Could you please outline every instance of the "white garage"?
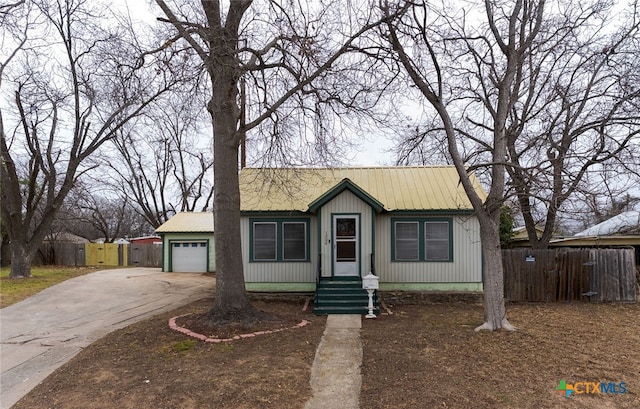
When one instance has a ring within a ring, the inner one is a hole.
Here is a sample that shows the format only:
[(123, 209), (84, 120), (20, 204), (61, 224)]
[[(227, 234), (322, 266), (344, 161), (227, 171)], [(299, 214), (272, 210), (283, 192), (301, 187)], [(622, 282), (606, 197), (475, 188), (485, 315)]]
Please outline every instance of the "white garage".
[(171, 272), (207, 272), (207, 257), (208, 253), (207, 248), (207, 242), (203, 241), (199, 242), (193, 241), (195, 242), (171, 242)]
[(156, 230), (161, 237), (163, 246), (162, 257), (162, 271), (169, 272), (215, 272), (215, 245), (213, 212), (183, 212), (175, 215)]

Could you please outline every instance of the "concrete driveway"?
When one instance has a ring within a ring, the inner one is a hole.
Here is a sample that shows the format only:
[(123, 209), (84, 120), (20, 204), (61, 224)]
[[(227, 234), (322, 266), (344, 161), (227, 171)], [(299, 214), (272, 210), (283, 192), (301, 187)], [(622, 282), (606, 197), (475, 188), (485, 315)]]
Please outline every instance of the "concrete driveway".
[(40, 382), (84, 348), (96, 340), (113, 331), (154, 315), (176, 308), (202, 298), (213, 295), (215, 278), (201, 274), (183, 273), (162, 273), (158, 268), (128, 268), (100, 271), (68, 280), (45, 290), (23, 301), (0, 310), (0, 378), (0, 409), (8, 409)]

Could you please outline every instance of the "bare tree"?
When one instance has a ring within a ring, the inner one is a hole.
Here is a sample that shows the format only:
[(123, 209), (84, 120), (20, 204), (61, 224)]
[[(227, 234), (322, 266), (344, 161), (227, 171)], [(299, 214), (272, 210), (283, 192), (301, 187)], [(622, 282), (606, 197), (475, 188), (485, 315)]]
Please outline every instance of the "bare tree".
[(52, 227), (52, 232), (68, 232), (92, 241), (100, 239), (110, 243), (119, 238), (136, 237), (148, 234), (153, 231), (153, 227), (136, 212), (132, 205), (131, 200), (126, 194), (120, 191), (111, 192), (100, 180), (91, 180), (87, 179), (86, 182), (81, 181), (75, 184), (66, 199), (63, 207), (58, 213)]
[(109, 165), (117, 176), (111, 183), (130, 196), (137, 212), (145, 218), (155, 229), (179, 211), (206, 211), (212, 209), (213, 193), (213, 157), (210, 138), (202, 141), (203, 132), (210, 131), (210, 124), (203, 124), (201, 116), (204, 110), (205, 103), (197, 98), (200, 91), (187, 86), (179, 91), (175, 91), (154, 103), (150, 113), (137, 119), (126, 133), (121, 134), (113, 140), (116, 150), (114, 157), (109, 159)]
[(32, 259), (66, 197), (78, 178), (97, 165), (90, 159), (104, 143), (114, 138), (127, 122), (144, 111), (148, 104), (176, 84), (170, 70), (164, 69), (169, 63), (168, 44), (162, 47), (156, 57), (141, 49), (139, 42), (112, 20), (104, 19), (110, 12), (98, 3), (81, 0), (62, 0), (50, 1), (31, 0), (16, 3), (11, 10), (3, 9), (3, 37), (10, 51), (3, 49), (2, 76), (0, 90), (6, 100), (0, 112), (0, 177), (2, 184), (2, 222), (11, 240), (11, 277), (29, 277)]
[[(543, 23), (530, 48), (522, 55), (514, 80), (517, 101), (507, 117), (507, 196), (512, 196), (527, 230), (533, 248), (545, 248), (559, 228), (558, 217), (563, 217), (565, 224), (588, 211), (583, 203), (595, 192), (603, 193), (604, 197), (622, 194), (630, 187), (628, 181), (638, 173), (640, 119), (637, 59), (633, 57), (639, 53), (637, 1), (625, 7), (611, 3), (538, 3), (546, 9)], [(473, 97), (484, 106), (491, 106), (495, 97), (495, 66), (503, 67), (492, 51), (479, 46), (483, 34), (471, 32), (465, 25), (450, 28), (451, 38), (468, 38), (465, 42), (470, 58), (462, 59), (468, 67), (455, 71), (458, 93), (466, 103)], [(445, 136), (440, 124), (427, 123), (418, 125), (415, 131), (399, 140), (396, 151), (399, 163), (429, 162), (444, 155), (435, 155)], [(473, 164), (492, 148), (484, 140), (477, 142), (474, 138), (459, 138), (457, 144), (465, 163)], [(481, 119), (480, 111), (475, 103), (467, 103), (464, 114), (475, 127), (474, 136), (483, 128), (490, 130), (492, 126)], [(471, 21), (474, 12), (471, 8), (459, 21)], [(523, 3), (523, 7), (537, 8), (537, 3)], [(543, 226), (544, 233), (538, 238), (537, 228)], [(461, 134), (469, 133), (469, 128), (460, 129)]]
[[(333, 76), (343, 56), (357, 48), (359, 38), (381, 22), (373, 20), (369, 4), (318, 4), (311, 2), (283, 2), (272, 0), (253, 7), (252, 0), (242, 0), (227, 2), (202, 0), (197, 10), (195, 5), (173, 7), (163, 0), (156, 0), (169, 22), (180, 36), (198, 53), (211, 80), (212, 94), (207, 106), (212, 119), (214, 154), (214, 194), (217, 281), (215, 303), (209, 314), (209, 320), (218, 323), (253, 320), (263, 315), (251, 305), (246, 294), (241, 253), (240, 228), (240, 203), (238, 179), (238, 149), (243, 138), (263, 136), (263, 141), (255, 143), (267, 154), (262, 157), (286, 164), (295, 164), (305, 161), (291, 142), (297, 136), (295, 144), (311, 156), (328, 159), (336, 125), (325, 119), (353, 107), (373, 106), (375, 101), (365, 102), (364, 88), (346, 86)], [(239, 94), (241, 78), (245, 80), (250, 103), (242, 104), (246, 117), (242, 113)], [(375, 76), (375, 70), (366, 71), (354, 61), (352, 66), (342, 65), (344, 71), (359, 69), (363, 73), (360, 78)]]
[[(404, 12), (401, 18), (387, 24), (387, 37), (393, 49), (393, 55), (400, 63), (425, 100), (432, 106), (440, 120), (442, 132), (446, 135), (449, 154), (458, 172), (462, 184), (474, 208), (479, 220), (485, 270), (484, 279), (484, 300), (485, 322), (475, 330), (515, 329), (507, 320), (504, 300), (503, 271), (500, 250), (500, 214), (504, 201), (507, 145), (506, 141), (509, 113), (517, 107), (519, 91), (517, 87), (516, 75), (539, 32), (543, 19), (544, 3), (519, 0), (509, 6), (485, 0), (485, 10), (475, 10), (474, 19), (482, 23), (473, 27), (474, 35), (467, 33), (469, 17), (464, 9), (449, 8), (444, 10), (433, 8), (425, 2), (405, 2), (400, 7)], [(469, 164), (461, 153), (460, 146), (465, 144), (465, 138), (481, 146), (488, 160), (481, 164), (478, 157), (476, 161), (476, 169), (486, 168), (490, 182), (486, 200), (479, 196), (469, 178)], [(476, 58), (483, 58), (482, 72), (470, 71)], [(483, 88), (489, 98), (478, 102), (475, 93)], [(391, 6), (384, 5), (384, 13), (391, 14)]]
[[(546, 18), (541, 30), (517, 71), (516, 81), (519, 92), (518, 105), (510, 112), (507, 131), (508, 169), (512, 188), (518, 201), (532, 248), (546, 248), (555, 231), (558, 214), (568, 200), (588, 196), (597, 191), (603, 193), (625, 186), (624, 180), (614, 181), (607, 169), (615, 168), (623, 174), (637, 173), (640, 153), (638, 141), (640, 134), (640, 89), (637, 82), (639, 44), (638, 39), (640, 20), (636, 4), (620, 20), (620, 15), (611, 15), (611, 5), (599, 3), (576, 5), (572, 3), (561, 3), (558, 10)], [(587, 176), (589, 172), (604, 173), (601, 183), (595, 183), (596, 178)], [(539, 238), (535, 232), (538, 224), (544, 224), (544, 231)], [(485, 94), (478, 97), (486, 100), (490, 97)]]
[[(612, 177), (613, 183), (604, 180), (598, 184), (598, 188), (593, 190), (593, 192), (580, 192), (579, 197), (580, 200), (574, 201), (580, 203), (574, 210), (575, 215), (571, 220), (573, 226), (572, 231), (583, 230), (609, 219), (622, 213), (636, 209), (640, 204), (640, 198), (636, 189), (634, 189), (638, 184), (638, 179), (629, 178), (630, 183), (626, 184)], [(592, 181), (590, 185), (596, 185)]]
[[(479, 217), (485, 260), (485, 323), (477, 329), (513, 328), (506, 319), (502, 287), (503, 273), (496, 232), (500, 205), (513, 194), (517, 199), (532, 243), (537, 247), (544, 247), (551, 237), (559, 209), (572, 194), (586, 191), (584, 174), (611, 160), (627, 163), (633, 170), (638, 128), (638, 96), (636, 63), (638, 22), (634, 5), (623, 26), (617, 29), (606, 16), (610, 6), (604, 3), (549, 2), (542, 0), (518, 0), (511, 4), (485, 0), (484, 11), (471, 5), (441, 7), (423, 2), (404, 2), (404, 17), (388, 27), (388, 38), (393, 47), (396, 60), (401, 62), (411, 80), (434, 109), (440, 124), (431, 123), (416, 129), (399, 149), (400, 159), (406, 161), (421, 157), (426, 143), (432, 146), (446, 136), (448, 151)], [(489, 187), (488, 198), (482, 203), (467, 183), (466, 173), (471, 170), (478, 172)], [(536, 222), (546, 220), (545, 231), (541, 239), (536, 236)], [(534, 211), (542, 210), (542, 218), (534, 217)]]

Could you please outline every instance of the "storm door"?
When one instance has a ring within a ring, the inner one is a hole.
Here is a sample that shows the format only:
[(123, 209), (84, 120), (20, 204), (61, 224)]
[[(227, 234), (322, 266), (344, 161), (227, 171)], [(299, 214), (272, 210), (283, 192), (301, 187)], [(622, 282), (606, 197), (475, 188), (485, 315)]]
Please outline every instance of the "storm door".
[(358, 268), (359, 240), (358, 236), (359, 232), (358, 215), (333, 215), (333, 257), (334, 267), (333, 271), (335, 276), (346, 276), (359, 275)]

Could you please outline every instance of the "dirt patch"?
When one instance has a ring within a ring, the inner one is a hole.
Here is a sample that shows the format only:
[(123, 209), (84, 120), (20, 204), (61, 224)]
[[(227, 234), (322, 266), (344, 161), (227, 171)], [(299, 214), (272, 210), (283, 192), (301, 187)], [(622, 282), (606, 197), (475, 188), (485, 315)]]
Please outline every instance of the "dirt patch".
[[(410, 304), (405, 301), (388, 305), (394, 315), (383, 315), (376, 320), (364, 320), (362, 332), (364, 357), (361, 408), (640, 408), (640, 307), (636, 305), (578, 304), (521, 304), (508, 306), (509, 320), (520, 329), (516, 333), (472, 331), (483, 319), (482, 305), (474, 301)], [(168, 318), (187, 313), (199, 314), (208, 309), (213, 301), (204, 300), (173, 312), (161, 315), (110, 334), (82, 352), (48, 378), (17, 404), (14, 408), (265, 408), (302, 408), (311, 395), (309, 381), (311, 366), (325, 326), (325, 319), (302, 311), (304, 297), (289, 299), (259, 299), (254, 302), (260, 309), (286, 318), (282, 325), (305, 319), (312, 322), (305, 327), (219, 344), (206, 343), (169, 329)], [(626, 394), (574, 395), (567, 399), (556, 389), (563, 378), (567, 382), (625, 382)], [(256, 328), (241, 328), (243, 332)]]
[[(482, 305), (465, 303), (430, 304), (390, 306), (393, 314), (364, 322), (362, 334), (364, 346), (363, 381), (361, 407), (376, 408), (640, 408), (640, 309), (638, 305), (576, 304), (525, 304), (509, 305), (507, 309), (510, 322), (520, 329), (516, 332), (477, 332), (472, 331), (483, 319)], [(561, 379), (572, 384), (578, 382), (625, 382), (626, 394), (574, 394), (567, 399), (557, 388)]]
[(309, 312), (303, 312), (304, 298), (266, 302), (257, 299), (254, 303), (258, 308), (284, 318), (277, 326), (290, 322), (311, 321), (305, 327), (273, 333), (226, 343), (214, 344), (202, 342), (170, 329), (168, 323), (169, 318), (184, 314), (200, 314), (209, 309), (213, 300), (203, 300), (167, 314), (163, 314), (115, 332), (96, 342), (54, 373), (16, 404), (13, 408), (79, 408), (195, 408), (300, 408), (311, 396), (309, 377), (316, 349), (324, 330), (325, 317), (316, 317)]

